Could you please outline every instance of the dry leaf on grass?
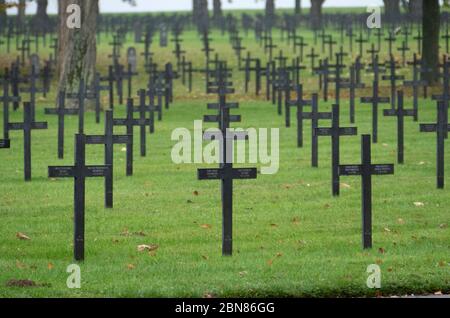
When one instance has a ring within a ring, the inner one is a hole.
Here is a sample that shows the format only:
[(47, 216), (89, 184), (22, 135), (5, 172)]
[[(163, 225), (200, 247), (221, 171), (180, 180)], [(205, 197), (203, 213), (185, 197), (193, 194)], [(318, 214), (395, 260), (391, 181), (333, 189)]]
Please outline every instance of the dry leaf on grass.
[(19, 269), (25, 269), (27, 267), (26, 264), (23, 263), (17, 260), (16, 263), (16, 267)]
[(345, 183), (341, 183), (341, 187), (345, 189), (350, 189), (351, 187), (349, 184)]
[(159, 246), (155, 244), (148, 245), (142, 244), (144, 245), (139, 245), (137, 248), (138, 252), (151, 251), (149, 252), (157, 250), (159, 247)]
[(212, 225), (208, 224), (203, 224), (199, 226), (203, 229), (211, 229), (212, 227)]
[(7, 287), (34, 287), (38, 286), (34, 281), (28, 280), (22, 280), (10, 279), (6, 284)]
[(16, 232), (16, 237), (21, 240), (31, 240), (31, 238), (25, 234), (20, 232), (18, 232), (17, 234)]

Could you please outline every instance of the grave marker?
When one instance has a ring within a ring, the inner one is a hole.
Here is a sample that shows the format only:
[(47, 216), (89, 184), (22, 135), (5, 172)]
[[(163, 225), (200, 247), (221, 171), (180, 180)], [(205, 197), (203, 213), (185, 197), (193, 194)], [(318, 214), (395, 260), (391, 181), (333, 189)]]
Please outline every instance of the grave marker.
[(379, 91), (378, 82), (374, 80), (373, 85), (373, 92), (372, 97), (362, 97), (360, 100), (362, 104), (371, 104), (372, 106), (372, 124), (373, 142), (376, 143), (378, 142), (378, 107), (380, 103), (389, 103), (391, 98), (387, 97), (379, 97)]
[(57, 108), (45, 108), (45, 114), (50, 115), (58, 115), (58, 142), (57, 151), (59, 160), (64, 158), (64, 119), (66, 115), (76, 115), (80, 116), (79, 109), (65, 109), (65, 91), (60, 91), (58, 94), (58, 104)]
[(316, 128), (313, 133), (317, 136), (327, 136), (331, 137), (332, 143), (332, 192), (333, 196), (339, 196), (340, 192), (340, 179), (339, 174), (340, 152), (340, 136), (352, 136), (357, 135), (357, 128), (350, 127), (344, 128), (340, 128), (340, 112), (338, 104), (334, 104), (332, 112), (332, 128)]
[(390, 164), (372, 164), (371, 151), (371, 140), (370, 135), (362, 135), (362, 157), (360, 165), (339, 165), (339, 176), (361, 176), (362, 180), (362, 236), (363, 248), (368, 249), (372, 248), (372, 175), (390, 175), (394, 174), (394, 165)]
[(437, 124), (420, 124), (420, 132), (429, 133), (436, 132), (437, 140), (436, 158), (437, 182), (437, 189), (444, 189), (445, 181), (444, 177), (445, 165), (444, 161), (445, 157), (444, 142), (446, 136), (450, 130), (450, 126), (448, 123), (448, 118), (445, 111), (446, 105), (441, 101), (437, 102), (438, 113)]
[(24, 173), (25, 181), (31, 181), (31, 134), (32, 130), (43, 130), (48, 128), (46, 122), (36, 122), (32, 116), (32, 108), (31, 103), (25, 101), (24, 106), (24, 115), (22, 123), (8, 123), (8, 130), (22, 130), (24, 135)]
[[(115, 135), (113, 129), (114, 125), (113, 118), (113, 111), (108, 109), (105, 113), (105, 131), (104, 135), (87, 135), (85, 141), (85, 145), (104, 145), (105, 149), (105, 166), (111, 167), (111, 171), (105, 177), (105, 208), (113, 208), (113, 163), (114, 145), (118, 144), (122, 144), (127, 145), (132, 143), (133, 139), (132, 135)], [(127, 162), (127, 168), (130, 164), (130, 162)]]
[(398, 91), (397, 95), (398, 101), (397, 110), (388, 109), (390, 110), (384, 110), (384, 116), (393, 116), (397, 117), (397, 143), (398, 163), (403, 165), (404, 161), (404, 117), (406, 116), (415, 117), (417, 112), (413, 109), (404, 109), (404, 102), (403, 91)]
[(83, 261), (85, 257), (85, 184), (86, 178), (93, 177), (105, 177), (111, 174), (113, 168), (109, 166), (86, 166), (86, 136), (78, 133), (75, 137), (75, 166), (48, 167), (48, 174), (49, 178), (74, 178), (74, 259), (77, 261)]

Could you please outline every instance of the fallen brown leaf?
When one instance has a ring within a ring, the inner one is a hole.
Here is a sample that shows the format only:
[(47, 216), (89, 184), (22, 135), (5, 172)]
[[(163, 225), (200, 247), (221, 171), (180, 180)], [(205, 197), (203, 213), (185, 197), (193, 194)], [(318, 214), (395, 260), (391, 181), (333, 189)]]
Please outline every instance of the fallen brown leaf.
[(138, 252), (150, 251), (154, 251), (158, 249), (159, 247), (159, 246), (155, 244), (149, 245), (148, 245), (142, 244), (144, 245), (139, 245), (137, 248)]
[(31, 240), (30, 237), (23, 233), (19, 232), (17, 234), (16, 232), (16, 237), (21, 240)]
[(346, 189), (350, 189), (351, 187), (349, 184), (345, 183), (341, 183), (341, 187)]
[(212, 225), (208, 224), (204, 224), (200, 225), (201, 228), (206, 229), (211, 229), (212, 227)]
[(28, 280), (20, 280), (10, 279), (6, 284), (7, 287), (36, 287), (37, 285), (34, 281)]

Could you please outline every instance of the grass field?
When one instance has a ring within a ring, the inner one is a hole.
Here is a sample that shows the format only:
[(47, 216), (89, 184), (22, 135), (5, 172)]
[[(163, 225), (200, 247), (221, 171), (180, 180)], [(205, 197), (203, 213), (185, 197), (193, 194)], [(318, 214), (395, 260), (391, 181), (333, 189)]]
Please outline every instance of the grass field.
[[(240, 109), (232, 112), (243, 116), (243, 122), (235, 127), (280, 128), (280, 171), (275, 175), (260, 175), (257, 180), (235, 182), (234, 194), (234, 257), (221, 257), (221, 211), (219, 182), (198, 182), (196, 169), (206, 165), (174, 165), (171, 159), (171, 132), (180, 126), (193, 130), (193, 122), (208, 113), (205, 102), (216, 98), (204, 95), (201, 77), (196, 80), (194, 93), (190, 94), (178, 82), (175, 91), (175, 102), (156, 126), (157, 132), (148, 138), (148, 157), (141, 158), (135, 146), (134, 177), (125, 177), (125, 154), (119, 145), (115, 152), (115, 206), (113, 210), (103, 209), (103, 181), (99, 179), (87, 181), (86, 214), (86, 261), (81, 263), (82, 289), (73, 290), (66, 287), (66, 267), (72, 263), (73, 209), (73, 180), (51, 180), (47, 178), (47, 165), (73, 165), (73, 135), (77, 128), (77, 119), (66, 119), (66, 160), (56, 160), (56, 118), (42, 115), (44, 106), (53, 106), (54, 94), (38, 100), (37, 120), (49, 121), (48, 131), (33, 131), (33, 182), (23, 183), (22, 132), (11, 132), (12, 150), (0, 150), (0, 219), (0, 297), (151, 297), (314, 296), (366, 296), (414, 293), (450, 292), (450, 233), (448, 228), (450, 199), (447, 190), (435, 190), (435, 134), (419, 134), (418, 124), (409, 119), (405, 123), (405, 165), (396, 167), (395, 176), (373, 177), (373, 217), (374, 249), (365, 251), (361, 247), (360, 178), (342, 178), (341, 198), (331, 197), (330, 138), (321, 138), (319, 150), (320, 168), (312, 169), (310, 162), (310, 124), (305, 125), (305, 148), (296, 149), (296, 129), (283, 127), (284, 117), (277, 116), (275, 107), (260, 97), (242, 94), (242, 73), (235, 73), (238, 94), (230, 99), (240, 101)], [(396, 119), (382, 117), (380, 106), (379, 144), (373, 146), (373, 162), (378, 163), (396, 163)], [(360, 137), (341, 138), (341, 163), (360, 163)], [(357, 105), (357, 124), (360, 134), (371, 133), (371, 111), (369, 106)], [(377, 263), (382, 269), (382, 290), (368, 290), (366, 267)], [(188, 52), (188, 60), (201, 61), (200, 43), (194, 32), (188, 32), (183, 46)], [(236, 61), (227, 40), (215, 33), (213, 47), (235, 67)], [(433, 122), (437, 119), (434, 102), (421, 100), (419, 122)], [(88, 164), (103, 163), (103, 147), (90, 145), (87, 152)], [(103, 133), (102, 125), (95, 125), (93, 113), (86, 113), (86, 130), (88, 134)], [(173, 61), (170, 49), (155, 48), (157, 62)], [(9, 280), (33, 280), (39, 286), (28, 288), (7, 286)], [(344, 98), (341, 108), (342, 125), (348, 126), (348, 101)], [(250, 36), (244, 44), (257, 55), (264, 56)], [(304, 79), (309, 93), (316, 90), (316, 80), (307, 75)], [(153, 252), (137, 252), (140, 244), (159, 245)], [(103, 38), (98, 56), (105, 56), (110, 50)], [(115, 108), (115, 117), (124, 117), (124, 107), (119, 105)], [(142, 89), (146, 77), (141, 74), (134, 86)], [(22, 121), (22, 111), (11, 115), (11, 121)], [(15, 235), (20, 232), (29, 236), (31, 240), (19, 240)], [(106, 70), (107, 61), (100, 57), (99, 69)], [(321, 102), (321, 111), (330, 110), (331, 103)], [(330, 125), (324, 120), (320, 126)], [(445, 175), (450, 175), (448, 164)], [(408, 97), (407, 108), (412, 104)]]

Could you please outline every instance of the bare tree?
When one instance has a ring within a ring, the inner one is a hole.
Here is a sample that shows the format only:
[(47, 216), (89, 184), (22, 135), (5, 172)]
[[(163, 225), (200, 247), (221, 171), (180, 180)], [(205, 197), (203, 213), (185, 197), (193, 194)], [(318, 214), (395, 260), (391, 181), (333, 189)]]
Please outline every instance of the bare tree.
[[(95, 74), (96, 56), (97, 51), (96, 46), (96, 39), (97, 19), (99, 12), (99, 4), (98, 0), (59, 0), (59, 12), (60, 16), (59, 37), (59, 54), (58, 58), (59, 90), (64, 90), (67, 92), (76, 92), (81, 79), (86, 83), (92, 83)], [(77, 4), (81, 9), (81, 28), (69, 28), (66, 23), (72, 13), (67, 11), (67, 7), (72, 4)], [(68, 107), (78, 107), (73, 101)]]
[(34, 16), (32, 21), (33, 31), (37, 33), (45, 33), (51, 31), (52, 26), (51, 25), (51, 21), (47, 13), (48, 1), (49, 0), (37, 0), (37, 11), (35, 16)]
[(301, 14), (301, 0), (295, 0), (295, 13), (297, 14)]
[(214, 0), (213, 3), (213, 17), (216, 21), (217, 20), (221, 18), (223, 13), (222, 12), (222, 5), (221, 0)]
[(385, 9), (385, 14), (387, 22), (391, 23), (395, 23), (399, 18), (401, 14), (400, 11), (400, 0), (383, 0)]
[(265, 11), (266, 17), (269, 19), (273, 19), (275, 15), (275, 0), (266, 0), (266, 4)]
[(17, 11), (18, 9), (17, 16), (17, 23), (20, 28), (23, 28), (23, 24), (25, 23), (25, 16), (26, 4), (26, 0), (19, 0)]
[(424, 79), (434, 84), (438, 79), (437, 76), (439, 69), (439, 47), (440, 9), (439, 0), (427, 0), (423, 2), (423, 38), (422, 42), (423, 50), (423, 54), (422, 58), (423, 66), (430, 70), (423, 74)]
[(325, 1), (326, 0), (311, 0), (311, 11), (310, 11), (312, 27), (314, 29), (320, 29), (322, 26), (322, 7)]
[[(59, 90), (64, 90), (69, 93), (77, 91), (80, 81), (83, 80), (88, 85), (92, 85), (94, 79), (97, 54), (96, 40), (97, 20), (99, 13), (99, 0), (58, 0), (58, 11), (60, 20), (60, 24), (58, 30), (58, 58), (57, 73), (59, 77)], [(76, 5), (80, 8), (81, 22), (81, 28), (69, 28), (67, 22), (73, 13), (67, 10), (70, 5)], [(123, 0), (133, 5), (135, 5), (135, 0)], [(72, 104), (67, 106), (77, 107), (77, 106), (72, 100)]]
[(0, 30), (2, 30), (6, 25), (7, 14), (6, 7), (6, 1), (4, 0), (0, 0)]

